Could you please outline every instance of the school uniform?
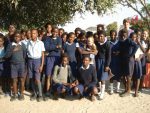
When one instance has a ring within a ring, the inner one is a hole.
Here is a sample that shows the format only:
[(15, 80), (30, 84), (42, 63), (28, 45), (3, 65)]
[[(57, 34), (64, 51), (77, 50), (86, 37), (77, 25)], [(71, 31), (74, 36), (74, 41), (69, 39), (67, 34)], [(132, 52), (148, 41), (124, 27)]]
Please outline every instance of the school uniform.
[(120, 51), (121, 65), (121, 74), (124, 76), (132, 76), (134, 71), (134, 64), (135, 64), (134, 60), (134, 56), (136, 52), (138, 47), (137, 47), (136, 43), (131, 40), (130, 38), (126, 38), (125, 40), (121, 40), (119, 41), (120, 45)]
[(96, 63), (97, 73), (98, 81), (104, 81), (108, 79), (108, 72), (105, 72), (105, 67), (109, 67), (111, 60), (111, 51), (110, 42), (106, 40), (108, 39), (106, 38), (105, 37), (105, 42), (103, 43), (99, 43), (99, 41), (96, 45), (98, 50), (98, 54), (96, 56)]
[(143, 53), (139, 46), (138, 47), (138, 48), (136, 52), (134, 57), (135, 57), (134, 71), (133, 78), (138, 79), (140, 79), (142, 75), (142, 67), (141, 60), (140, 59), (136, 60), (136, 59), (141, 57), (139, 56), (143, 54)]
[(61, 65), (56, 65), (54, 69), (54, 72), (52, 80), (53, 78), (53, 90), (56, 92), (61, 93), (62, 88), (65, 88), (67, 93), (70, 94), (71, 92), (71, 88), (68, 86), (63, 85), (63, 83), (71, 83), (75, 81), (75, 77), (73, 76), (71, 71), (71, 67), (68, 65), (65, 67), (64, 67)]
[(50, 75), (51, 77), (53, 73), (54, 66), (59, 64), (60, 60), (61, 50), (60, 48), (56, 48), (57, 45), (58, 47), (58, 45), (62, 47), (62, 42), (61, 38), (57, 37), (54, 38), (51, 36), (46, 38), (45, 37), (44, 44), (46, 52), (48, 52), (48, 56), (46, 58), (46, 73), (45, 71), (47, 77), (48, 76)]
[(121, 71), (120, 65), (121, 65), (120, 55), (119, 51), (120, 53), (119, 49), (120, 43), (119, 45), (119, 40), (117, 40), (114, 42), (110, 41), (111, 51), (111, 59), (110, 68), (113, 74), (116, 75), (111, 79), (119, 81), (121, 77), (121, 73), (120, 75)]
[(4, 74), (4, 65), (5, 59), (4, 61), (5, 52), (5, 48), (3, 47), (4, 48), (0, 48), (0, 76), (1, 78)]
[(65, 43), (63, 48), (65, 53), (67, 53), (67, 54), (69, 57), (69, 64), (71, 67), (72, 72), (74, 76), (76, 76), (77, 66), (77, 61), (75, 56), (76, 48), (80, 47), (79, 46), (79, 44), (78, 43), (74, 43), (70, 44), (71, 43), (67, 42)]
[(27, 62), (28, 66), (28, 72), (29, 78), (34, 78), (38, 80), (40, 80), (40, 74), (39, 69), (41, 65), (41, 61), (42, 53), (43, 52), (45, 51), (44, 44), (43, 42), (37, 39), (34, 43), (31, 39), (27, 44), (27, 49), (28, 63)]
[[(25, 77), (25, 61), (26, 53), (26, 49), (25, 45), (20, 42), (17, 44), (14, 42), (12, 42), (8, 47), (6, 50), (6, 53), (5, 58), (10, 58), (11, 68), (11, 78), (24, 77)], [(17, 48), (17, 49), (15, 52), (14, 49), (15, 49)]]
[[(79, 85), (77, 85), (78, 90), (79, 88), (80, 94), (84, 95), (83, 94), (86, 96), (90, 94), (88, 93), (92, 93), (90, 92), (92, 91), (95, 86), (96, 88), (97, 81), (97, 77), (96, 68), (92, 65), (89, 64), (87, 68), (86, 69), (82, 66), (80, 67), (78, 71), (78, 75), (77, 79), (79, 80)], [(84, 93), (84, 88), (87, 87), (87, 91), (85, 92)]]

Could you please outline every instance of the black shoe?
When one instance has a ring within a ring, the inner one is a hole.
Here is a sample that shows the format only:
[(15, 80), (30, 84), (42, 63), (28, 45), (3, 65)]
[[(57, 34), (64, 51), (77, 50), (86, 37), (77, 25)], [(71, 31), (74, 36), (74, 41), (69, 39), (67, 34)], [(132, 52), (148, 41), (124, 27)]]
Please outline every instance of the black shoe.
[(44, 101), (48, 101), (49, 97), (44, 96), (43, 99)]
[(13, 95), (13, 97), (12, 95), (10, 101), (15, 101), (17, 99), (17, 95)]
[(42, 95), (41, 97), (40, 95), (37, 99), (38, 102), (41, 102), (43, 99)]
[(36, 95), (33, 94), (30, 98), (30, 101), (32, 101), (36, 100)]
[(24, 95), (21, 95), (17, 98), (21, 101), (24, 100)]

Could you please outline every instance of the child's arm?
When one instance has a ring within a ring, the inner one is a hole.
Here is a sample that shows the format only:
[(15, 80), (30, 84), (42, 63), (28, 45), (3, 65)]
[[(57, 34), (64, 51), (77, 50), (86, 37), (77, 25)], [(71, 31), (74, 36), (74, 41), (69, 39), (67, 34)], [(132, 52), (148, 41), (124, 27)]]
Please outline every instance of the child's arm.
[(13, 52), (13, 48), (11, 44), (9, 44), (6, 49), (6, 53), (4, 57), (5, 58), (10, 58)]
[(44, 51), (42, 51), (41, 63), (39, 71), (41, 73), (43, 69), (44, 63)]
[(54, 72), (52, 78), (52, 79), (54, 82), (55, 83), (60, 83), (60, 81), (59, 81), (57, 76), (59, 68), (57, 64), (54, 68)]
[(109, 71), (109, 67), (111, 60), (111, 50), (110, 43), (108, 43), (106, 47), (106, 51), (105, 60), (105, 71)]

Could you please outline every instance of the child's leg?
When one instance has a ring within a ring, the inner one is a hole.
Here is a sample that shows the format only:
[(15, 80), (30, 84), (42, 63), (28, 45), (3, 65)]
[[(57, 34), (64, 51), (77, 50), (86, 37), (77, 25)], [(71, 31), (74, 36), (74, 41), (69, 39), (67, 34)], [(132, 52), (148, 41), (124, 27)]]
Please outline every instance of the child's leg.
[(13, 95), (11, 97), (10, 101), (12, 101), (16, 100), (18, 91), (17, 87), (18, 79), (19, 78), (13, 78), (12, 81), (13, 91)]
[(25, 82), (25, 78), (21, 77), (23, 78), (19, 78), (21, 83), (20, 92), (22, 96), (25, 88), (24, 86)]
[(130, 93), (131, 89), (131, 76), (127, 76), (127, 93)]
[(49, 92), (51, 85), (51, 75), (49, 75), (45, 77), (45, 91), (46, 93)]
[(110, 94), (113, 94), (113, 79), (110, 79)]
[(137, 79), (136, 82), (135, 93), (135, 97), (139, 96), (138, 95), (138, 92), (140, 83), (140, 79)]
[(2, 77), (0, 75), (0, 95), (3, 93), (2, 88)]
[(99, 96), (99, 100), (102, 100), (104, 98), (105, 88), (105, 81), (101, 81), (101, 91), (99, 92), (101, 92)]

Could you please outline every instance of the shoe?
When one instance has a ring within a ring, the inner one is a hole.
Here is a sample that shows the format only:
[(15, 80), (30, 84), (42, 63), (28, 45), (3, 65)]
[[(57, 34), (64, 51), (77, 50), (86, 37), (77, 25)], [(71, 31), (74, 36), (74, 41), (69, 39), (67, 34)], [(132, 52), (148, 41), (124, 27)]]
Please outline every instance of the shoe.
[(93, 94), (91, 97), (90, 95), (90, 99), (92, 102), (96, 100), (96, 98)]
[(25, 95), (21, 95), (17, 98), (21, 101), (25, 99), (24, 96)]
[(48, 101), (49, 97), (45, 96), (43, 98), (44, 101)]
[(36, 95), (33, 94), (30, 98), (30, 101), (32, 101), (36, 100)]
[(13, 95), (13, 97), (12, 95), (10, 101), (15, 101), (17, 99), (17, 95)]
[(103, 100), (104, 98), (104, 93), (100, 93), (102, 94), (98, 95), (98, 100)]
[(122, 97), (130, 96), (130, 93), (126, 92), (122, 94), (119, 96)]
[(40, 102), (44, 99), (42, 98), (44, 97), (40, 96), (38, 98), (37, 96), (37, 101)]

